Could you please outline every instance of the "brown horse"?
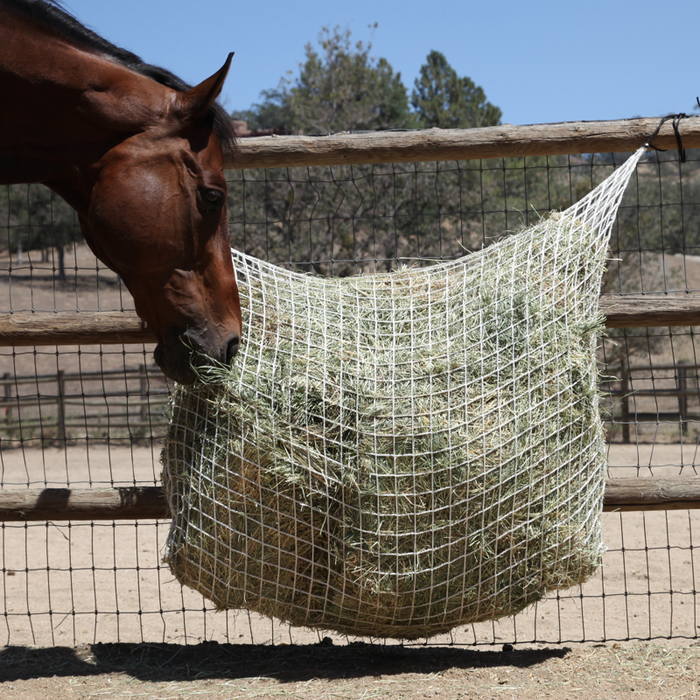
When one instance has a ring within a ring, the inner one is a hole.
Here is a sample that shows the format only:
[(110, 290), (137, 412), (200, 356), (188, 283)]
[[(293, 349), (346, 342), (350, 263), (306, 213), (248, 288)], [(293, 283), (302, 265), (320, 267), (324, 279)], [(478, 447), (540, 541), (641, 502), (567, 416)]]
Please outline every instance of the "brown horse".
[(191, 383), (196, 376), (191, 366), (230, 362), (238, 348), (241, 330), (241, 311), (229, 246), (223, 161), (225, 153), (234, 148), (235, 134), (230, 119), (215, 101), (227, 76), (231, 55), (219, 72), (192, 89), (169, 72), (143, 63), (137, 56), (116, 47), (82, 26), (57, 4), (38, 0), (0, 0), (0, 184), (43, 183), (65, 199), (77, 211), (83, 233), (94, 254), (120, 276), (134, 297), (137, 312), (157, 337), (156, 361), (166, 375), (180, 383)]

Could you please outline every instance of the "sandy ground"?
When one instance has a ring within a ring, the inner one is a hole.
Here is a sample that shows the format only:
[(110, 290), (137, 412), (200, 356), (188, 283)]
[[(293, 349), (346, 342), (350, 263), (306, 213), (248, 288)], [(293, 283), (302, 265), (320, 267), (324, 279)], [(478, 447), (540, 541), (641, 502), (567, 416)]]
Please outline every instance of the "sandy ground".
[(700, 647), (671, 647), (655, 644), (637, 644), (566, 647), (517, 648), (511, 651), (424, 647), (382, 647), (360, 644), (345, 647), (323, 643), (315, 645), (256, 647), (206, 644), (192, 647), (149, 645), (98, 645), (46, 650), (9, 649), (0, 653), (0, 692), (5, 699), (32, 700), (43, 697), (59, 700), (113, 697), (169, 700), (197, 696), (216, 700), (284, 698), (365, 700), (371, 698), (432, 699), (567, 700), (696, 699), (699, 694)]

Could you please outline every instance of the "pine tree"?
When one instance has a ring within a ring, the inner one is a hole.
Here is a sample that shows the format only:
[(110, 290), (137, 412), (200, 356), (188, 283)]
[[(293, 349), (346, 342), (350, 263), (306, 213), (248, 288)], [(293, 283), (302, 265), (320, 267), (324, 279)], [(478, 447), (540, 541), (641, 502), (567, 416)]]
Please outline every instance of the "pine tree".
[(329, 133), (341, 131), (407, 128), (414, 125), (413, 116), (409, 108), (407, 91), (399, 73), (395, 73), (388, 61), (383, 58), (376, 60), (371, 55), (372, 44), (359, 41), (353, 44), (350, 30), (335, 29), (323, 28), (319, 37), (319, 52), (310, 43), (305, 46), (306, 58), (296, 79), (283, 78), (277, 89), (262, 92), (263, 101), (248, 110), (234, 113), (234, 117), (246, 120), (250, 128), (286, 127), (297, 133)]
[(483, 89), (475, 84), (469, 77), (459, 77), (454, 69), (449, 64), (444, 55), (437, 51), (431, 51), (416, 80), (411, 99), (411, 103), (421, 126), (426, 127), (451, 128), (484, 127), (499, 124), (502, 114), (501, 110), (487, 101)]

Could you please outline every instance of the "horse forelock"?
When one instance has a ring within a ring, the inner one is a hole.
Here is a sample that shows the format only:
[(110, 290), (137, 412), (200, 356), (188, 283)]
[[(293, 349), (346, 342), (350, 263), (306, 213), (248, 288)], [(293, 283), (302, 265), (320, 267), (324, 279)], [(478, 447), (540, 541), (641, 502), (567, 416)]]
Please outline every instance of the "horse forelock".
[[(126, 68), (150, 78), (163, 85), (180, 92), (188, 91), (191, 86), (167, 69), (149, 64), (132, 52), (116, 46), (84, 25), (65, 9), (58, 0), (0, 0), (0, 7), (6, 7), (39, 23), (76, 45), (98, 52), (115, 60)], [(215, 103), (209, 111), (208, 117), (211, 121), (213, 130), (219, 141), (225, 154), (233, 154), (236, 149), (236, 132), (231, 118), (220, 104)]]

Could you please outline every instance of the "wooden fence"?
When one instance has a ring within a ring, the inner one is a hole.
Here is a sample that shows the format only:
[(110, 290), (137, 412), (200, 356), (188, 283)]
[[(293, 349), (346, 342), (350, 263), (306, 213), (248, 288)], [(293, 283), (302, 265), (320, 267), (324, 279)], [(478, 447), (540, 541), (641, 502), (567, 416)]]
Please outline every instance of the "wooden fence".
[[(226, 167), (234, 169), (441, 161), (555, 155), (574, 155), (584, 153), (631, 152), (642, 146), (659, 125), (659, 118), (639, 118), (622, 120), (515, 126), (508, 124), (493, 127), (466, 129), (434, 129), (356, 133), (345, 132), (320, 136), (267, 136), (242, 139), (236, 154), (226, 163)], [(700, 115), (683, 119), (679, 125), (684, 148), (700, 148)], [(675, 150), (678, 146), (671, 121), (664, 123), (652, 144), (659, 149)]]
[[(244, 139), (234, 160), (226, 164), (232, 168), (260, 168), (472, 159), (630, 151), (642, 146), (658, 124), (658, 119), (638, 119), (609, 122), (586, 122), (515, 127), (510, 125), (481, 129), (417, 131), (319, 136), (275, 136)], [(0, 520), (102, 519), (167, 517), (162, 491), (155, 487), (107, 490), (42, 489), (0, 493)], [(59, 314), (8, 314), (0, 319), (0, 346), (20, 346), (94, 343), (101, 344), (152, 342), (153, 336), (133, 314)], [(610, 327), (700, 326), (700, 296), (648, 296), (609, 296), (601, 299), (600, 308)], [(700, 508), (700, 477), (678, 477), (673, 479), (643, 478), (609, 480), (604, 501), (606, 510)], [(686, 148), (700, 147), (700, 116), (682, 120), (680, 131)], [(688, 417), (688, 389), (680, 372), (675, 394), (679, 402), (679, 421)], [(666, 123), (652, 142), (659, 148), (672, 149), (677, 145), (671, 124)], [(631, 417), (630, 402), (635, 395), (624, 382), (630, 383), (629, 373), (619, 389), (623, 416)], [(57, 429), (67, 434), (66, 399), (58, 390), (56, 400), (65, 417), (57, 419)]]
[[(73, 373), (60, 370), (53, 374), (16, 376), (6, 371), (0, 378), (0, 434), (10, 438), (20, 432), (26, 434), (39, 427), (58, 442), (69, 442), (75, 435), (75, 429), (92, 434), (109, 429), (112, 436), (121, 429), (132, 436), (142, 427), (165, 429), (167, 422), (165, 409), (169, 396), (169, 389), (163, 376), (142, 364), (135, 369)], [(616, 367), (607, 367), (606, 374), (615, 374), (601, 381), (601, 391), (611, 409), (604, 418), (607, 424), (620, 426), (623, 444), (632, 443), (630, 428), (647, 423), (656, 427), (660, 421), (678, 425), (681, 434), (688, 435), (688, 424), (696, 421), (700, 427), (700, 365), (680, 363), (675, 365), (630, 365), (624, 360)], [(34, 416), (31, 411), (40, 406), (54, 411), (42, 411), (42, 417)], [(32, 386), (36, 391), (26, 394), (21, 389)], [(79, 391), (70, 389), (77, 384)], [(53, 422), (46, 416), (53, 416)]]
[(623, 444), (631, 444), (631, 427), (638, 429), (646, 424), (652, 424), (655, 430), (660, 422), (668, 422), (678, 425), (679, 435), (688, 435), (690, 423), (697, 423), (700, 428), (700, 365), (680, 362), (674, 365), (630, 365), (624, 360), (616, 367), (608, 367), (606, 373), (617, 375), (603, 379), (600, 388), (610, 407), (606, 422), (611, 426), (619, 425)]
[[(65, 443), (77, 436), (106, 434), (107, 430), (113, 437), (119, 430), (127, 438), (140, 437), (141, 428), (151, 429), (159, 424), (165, 429), (166, 422), (165, 407), (170, 393), (163, 376), (141, 365), (134, 369), (72, 373), (60, 369), (54, 374), (16, 376), (6, 371), (0, 379), (0, 435), (11, 441), (15, 435), (31, 435), (33, 431), (40, 430), (43, 438)], [(33, 387), (31, 392), (24, 392), (24, 387)]]

